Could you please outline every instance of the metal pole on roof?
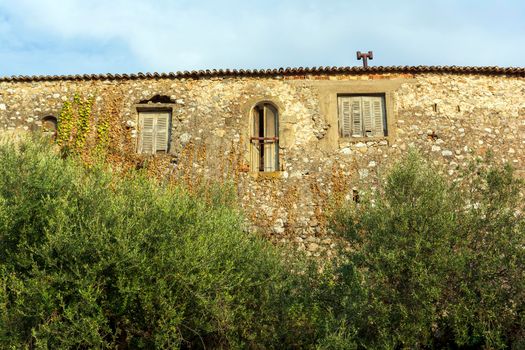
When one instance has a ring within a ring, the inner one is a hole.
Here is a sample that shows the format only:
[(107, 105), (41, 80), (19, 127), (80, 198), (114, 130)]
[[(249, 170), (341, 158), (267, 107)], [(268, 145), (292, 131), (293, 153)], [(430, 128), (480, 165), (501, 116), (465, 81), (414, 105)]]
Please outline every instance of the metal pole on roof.
[(373, 58), (373, 53), (372, 51), (368, 51), (368, 53), (363, 53), (359, 51), (357, 51), (357, 60), (361, 60), (362, 58), (363, 63), (363, 67), (366, 68), (368, 67), (368, 59), (372, 60)]

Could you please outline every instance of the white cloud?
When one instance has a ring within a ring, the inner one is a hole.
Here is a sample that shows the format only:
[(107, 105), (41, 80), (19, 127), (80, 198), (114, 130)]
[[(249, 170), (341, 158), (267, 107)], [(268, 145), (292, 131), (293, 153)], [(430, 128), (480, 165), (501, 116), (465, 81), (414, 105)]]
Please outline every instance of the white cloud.
[[(114, 0), (110, 2), (98, 0), (85, 1), (75, 0), (21, 0), (8, 4), (0, 0), (0, 9), (28, 35), (45, 36), (61, 39), (69, 43), (76, 40), (80, 46), (96, 42), (118, 42), (133, 56), (128, 59), (145, 70), (167, 71), (212, 68), (236, 68), (289, 66), (348, 65), (359, 64), (354, 60), (356, 50), (374, 50), (376, 58), (371, 64), (411, 64), (522, 65), (525, 51), (519, 43), (525, 32), (522, 24), (502, 23), (500, 19), (515, 8), (512, 18), (520, 19), (516, 12), (524, 11), (523, 6), (509, 2), (502, 13), (494, 13), (495, 8), (481, 3), (455, 2), (450, 0), (417, 2), (409, 1), (379, 1), (371, 2), (335, 0), (329, 1), (272, 0), (262, 1), (178, 1)], [(12, 32), (0, 19), (0, 33)], [(500, 55), (497, 51), (512, 51), (515, 55)], [(63, 46), (64, 52), (71, 49)]]

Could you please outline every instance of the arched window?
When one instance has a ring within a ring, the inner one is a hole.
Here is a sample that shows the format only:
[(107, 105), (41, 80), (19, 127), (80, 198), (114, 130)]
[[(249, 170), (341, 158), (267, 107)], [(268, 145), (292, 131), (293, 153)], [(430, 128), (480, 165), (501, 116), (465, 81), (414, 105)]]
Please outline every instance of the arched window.
[(252, 110), (251, 133), (250, 137), (251, 147), (251, 167), (252, 171), (271, 172), (279, 170), (279, 148), (278, 144), (279, 140), (278, 111), (276, 107), (270, 103), (263, 102), (256, 105)]
[(47, 116), (42, 119), (42, 130), (43, 134), (52, 137), (56, 137), (57, 131), (57, 118), (53, 116)]

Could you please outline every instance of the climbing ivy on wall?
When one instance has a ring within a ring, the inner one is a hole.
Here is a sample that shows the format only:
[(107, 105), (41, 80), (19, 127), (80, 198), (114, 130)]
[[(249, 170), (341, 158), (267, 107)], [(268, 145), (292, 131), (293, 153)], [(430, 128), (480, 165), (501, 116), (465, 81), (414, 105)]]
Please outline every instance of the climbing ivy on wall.
[(71, 155), (78, 156), (87, 165), (107, 161), (118, 164), (121, 169), (135, 168), (140, 160), (135, 151), (134, 144), (130, 137), (131, 132), (122, 121), (122, 117), (120, 113), (121, 105), (121, 93), (110, 90), (104, 90), (86, 94), (76, 93), (64, 102), (59, 114), (56, 141), (64, 155)]
[(90, 131), (90, 125), (92, 117), (92, 112), (94, 100), (93, 96), (87, 97), (83, 97), (76, 93), (73, 97), (72, 101), (65, 101), (59, 116), (57, 134), (57, 144), (62, 147), (62, 149), (68, 153), (76, 154), (80, 154), (84, 149), (88, 135)]
[(72, 104), (70, 101), (66, 101), (63, 105), (58, 119), (57, 134), (57, 138), (56, 138), (58, 146), (64, 146), (68, 144), (70, 140), (73, 126), (72, 123), (73, 117), (73, 113)]
[(94, 150), (96, 157), (102, 157), (107, 151), (109, 145), (110, 135), (110, 122), (109, 118), (105, 113), (98, 118), (98, 121), (96, 127), (96, 145)]
[(78, 116), (77, 121), (77, 132), (75, 142), (75, 150), (79, 151), (84, 147), (89, 129), (92, 108), (94, 99), (93, 97), (81, 99), (79, 95), (75, 95), (74, 101), (77, 106), (77, 112)]

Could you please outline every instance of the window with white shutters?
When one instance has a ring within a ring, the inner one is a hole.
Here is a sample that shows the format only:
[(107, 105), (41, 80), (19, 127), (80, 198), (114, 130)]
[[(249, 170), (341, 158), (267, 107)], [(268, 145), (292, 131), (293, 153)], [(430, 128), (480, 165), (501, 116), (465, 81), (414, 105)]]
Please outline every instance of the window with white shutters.
[(384, 96), (359, 95), (353, 95), (349, 96), (338, 96), (339, 122), (340, 137), (375, 137), (386, 136), (386, 120)]
[(267, 172), (279, 171), (279, 140), (278, 113), (277, 109), (272, 105), (268, 103), (260, 103), (253, 108), (252, 113), (252, 129), (250, 138), (251, 146), (251, 167), (252, 171)]
[(169, 133), (171, 114), (167, 111), (144, 111), (139, 113), (139, 126), (140, 130), (139, 147), (139, 153), (143, 153), (154, 154), (158, 152), (168, 152), (169, 148)]

